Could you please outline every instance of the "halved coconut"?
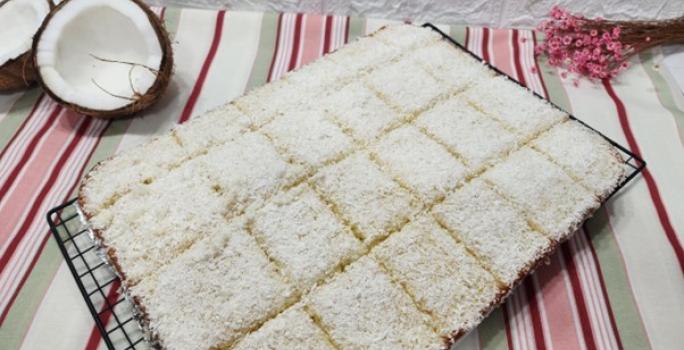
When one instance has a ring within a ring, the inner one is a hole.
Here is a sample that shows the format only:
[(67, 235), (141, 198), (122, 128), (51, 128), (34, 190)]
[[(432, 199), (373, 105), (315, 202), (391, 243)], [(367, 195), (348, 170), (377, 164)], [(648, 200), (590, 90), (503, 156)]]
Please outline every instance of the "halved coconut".
[(35, 80), (35, 74), (29, 51), (34, 35), (49, 12), (53, 4), (47, 0), (0, 0), (0, 91), (12, 90), (30, 86)]
[(169, 38), (158, 17), (144, 4), (137, 0), (66, 0), (58, 5), (48, 16), (36, 35), (33, 43), (34, 63), (37, 68), (37, 78), (48, 94), (57, 101), (80, 113), (96, 117), (109, 118), (132, 114), (147, 107), (159, 99), (166, 88), (172, 71), (173, 59)]

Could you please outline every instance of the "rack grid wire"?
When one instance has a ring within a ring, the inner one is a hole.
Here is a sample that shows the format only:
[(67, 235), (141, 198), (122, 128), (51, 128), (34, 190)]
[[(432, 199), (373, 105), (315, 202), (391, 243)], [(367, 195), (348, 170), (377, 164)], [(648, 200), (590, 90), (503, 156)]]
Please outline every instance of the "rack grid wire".
[[(154, 347), (139, 318), (140, 314), (133, 303), (129, 301), (123, 288), (119, 277), (109, 264), (78, 205), (76, 198), (50, 210), (47, 215), (48, 224), (52, 233), (82, 296), (108, 349), (114, 350), (149, 349)], [(631, 151), (571, 115), (572, 119), (576, 120), (600, 135), (621, 152), (628, 174), (614, 190), (609, 198), (635, 178), (646, 167), (646, 162)], [(448, 35), (430, 23), (422, 25), (436, 31), (454, 46), (475, 57), (478, 61), (482, 60)], [(517, 81), (498, 69), (484, 62), (491, 69), (527, 89)], [(541, 99), (545, 98), (533, 91), (535, 95)], [(558, 105), (551, 103), (557, 108), (561, 109)]]

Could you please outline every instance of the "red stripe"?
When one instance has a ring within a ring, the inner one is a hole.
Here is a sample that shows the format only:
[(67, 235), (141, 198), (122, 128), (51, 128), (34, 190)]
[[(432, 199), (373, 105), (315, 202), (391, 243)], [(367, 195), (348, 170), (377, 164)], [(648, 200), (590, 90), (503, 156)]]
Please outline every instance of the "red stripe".
[[(0, 202), (2, 202), (3, 198), (9, 194), (9, 189), (17, 179), (20, 172), (28, 162), (28, 160), (34, 152), (39, 142), (56, 121), (58, 116), (62, 109), (60, 106), (55, 107), (45, 123), (36, 133), (25, 149), (21, 158), (7, 178), (7, 180), (0, 189)], [(5, 267), (4, 266), (0, 266), (0, 274)]]
[(217, 13), (214, 35), (209, 51), (202, 66), (198, 77), (191, 93), (179, 119), (179, 123), (182, 123), (186, 121), (190, 118), (205, 81), (210, 68), (215, 56), (220, 43), (224, 24), (225, 11), (222, 10)]
[[(547, 90), (541, 71), (537, 57), (535, 54), (534, 59), (535, 66), (537, 73), (537, 74), (541, 83), (543, 91), (545, 95), (545, 97), (549, 98), (548, 90)], [(536, 34), (533, 30), (532, 32), (533, 40), (533, 50), (537, 49), (536, 48), (537, 42)]]
[(507, 348), (510, 349), (514, 349), (513, 340), (511, 331), (511, 327), (507, 308), (508, 310), (507, 304), (511, 302), (509, 297), (509, 300), (506, 304), (506, 305), (502, 305), (501, 309), (503, 314), (507, 344)]
[(282, 30), (282, 19), (283, 15), (282, 13), (278, 15), (278, 16), (275, 47), (270, 67), (269, 69), (268, 78), (267, 78), (269, 82), (272, 81), (273, 71), (280, 47), (280, 38)]
[[(538, 349), (545, 349), (546, 345), (544, 340), (543, 325), (536, 296), (537, 291), (532, 280), (533, 277), (528, 277), (524, 283), (528, 302), (529, 310), (532, 322), (534, 335), (535, 344)], [(519, 44), (519, 34), (518, 30), (512, 30), (513, 53), (514, 63), (517, 78), (520, 84), (527, 87), (527, 84), (521, 61), (521, 52)]]
[[(78, 136), (71, 141), (67, 148), (58, 161), (48, 180), (44, 185), (39, 196), (35, 202), (17, 234), (13, 239), (10, 246), (3, 256), (0, 262), (1, 268), (4, 269), (7, 265), (16, 248), (23, 238), (24, 234), (35, 219), (38, 210), (60, 173), (62, 168), (86, 131), (92, 120), (88, 117), (81, 125), (76, 132)], [(15, 300), (33, 269), (43, 250), (49, 236), (47, 233), (41, 243), (38, 250), (32, 259), (27, 270), (24, 273), (17, 287), (14, 291), (5, 309), (0, 317), (0, 325), (2, 324)], [(86, 165), (90, 159), (97, 145), (97, 142), (91, 150), (78, 175), (77, 179), (80, 179)], [(78, 182), (76, 180), (70, 189), (61, 201), (66, 201), (73, 191)], [(98, 137), (98, 143), (100, 138), (106, 127)]]
[(74, 150), (85, 133), (90, 124), (92, 119), (87, 118), (80, 126), (76, 132), (77, 136), (72, 139), (67, 147), (60, 157), (52, 171), (48, 179), (43, 186), (37, 198), (16, 234), (12, 239), (6, 251), (0, 258), (0, 274), (5, 270), (11, 257), (22, 240), (26, 231), (33, 222), (35, 216), (43, 201), (56, 181), (58, 176), (61, 172), (62, 168), (71, 155)]
[(2, 326), (14, 302), (22, 288), (29, 276), (41, 254), (49, 238), (49, 234), (46, 234), (41, 243), (38, 250), (34, 256), (30, 264), (28, 269), (21, 279), (19, 284), (15, 290), (10, 298), (8, 303), (0, 316), (0, 326)]
[(536, 296), (536, 289), (532, 280), (533, 276), (529, 276), (524, 282), (524, 286), (526, 294), (530, 315), (532, 320), (534, 337), (537, 350), (538, 349), (546, 349), (545, 343), (544, 339), (543, 328)]
[(483, 57), (482, 57), (485, 61), (489, 63), (490, 62), (489, 47), (489, 29), (485, 27), (483, 28), (482, 29), (482, 37), (483, 35), (482, 44), (482, 51)]
[[(43, 239), (38, 250), (32, 259), (30, 264), (16, 288), (0, 318), (0, 325), (2, 325), (6, 317), (14, 302), (34, 268), (41, 255), (50, 236), (48, 232)], [(98, 136), (98, 138), (85, 160), (80, 170), (75, 179), (80, 179), (82, 176), (86, 166), (90, 161), (101, 140), (104, 133), (112, 123), (110, 121), (103, 129)], [(75, 181), (62, 200), (63, 203), (69, 198), (80, 181)]]
[(325, 16), (325, 28), (324, 39), (323, 54), (328, 54), (331, 50), (331, 45), (332, 37), (331, 39), (332, 34), (333, 16), (328, 15), (330, 16)]
[(521, 85), (527, 86), (525, 77), (520, 59), (519, 34), (518, 30), (512, 30), (512, 34), (514, 62), (517, 78)]
[(466, 27), (465, 30), (465, 39), (464, 48), (465, 46), (467, 50), (468, 49), (470, 33), (469, 27)]
[(40, 104), (43, 99), (44, 95), (42, 93), (34, 104), (30, 112), (13, 135), (5, 146), (0, 152), (0, 159), (2, 159), (5, 154), (12, 144), (23, 130), (28, 123), (28, 122), (34, 115), (37, 108)]
[(583, 295), (582, 295), (578, 272), (571, 252), (569, 248), (569, 244), (567, 242), (561, 245), (561, 249), (564, 260), (573, 291), (574, 298), (576, 303), (581, 327), (584, 337), (586, 346), (588, 350), (593, 350), (597, 349), (594, 338), (589, 316)]
[(301, 42), (301, 31), (303, 18), (303, 14), (297, 14), (295, 21), (295, 27), (291, 55), (288, 67), (288, 71), (291, 71), (297, 68), (297, 63), (300, 50)]
[(350, 23), (350, 17), (348, 16), (347, 15), (345, 25), (345, 29), (344, 34), (345, 32), (344, 41), (345, 44), (349, 42)]
[(603, 298), (604, 298), (612, 329), (619, 349), (623, 349), (624, 348), (622, 344), (620, 334), (616, 322), (613, 310), (608, 296), (604, 278), (600, 263), (596, 252), (593, 245), (587, 225), (583, 225), (583, 234), (585, 234), (586, 239), (592, 255), (597, 271), (598, 278), (600, 283), (601, 291)]
[[(645, 180), (653, 203), (657, 212), (658, 217), (668, 239), (679, 263), (681, 269), (684, 273), (684, 250), (670, 221), (667, 211), (661, 198), (659, 190), (653, 177), (648, 168), (644, 168), (642, 173)], [(611, 98), (616, 106), (617, 111), (621, 127), (632, 152), (641, 158), (641, 152), (631, 129), (626, 110), (624, 105), (613, 89), (609, 81), (604, 80), (603, 84), (608, 94)]]
[[(85, 348), (87, 350), (94, 350), (98, 348), (101, 339), (101, 335), (98, 328), (95, 325), (92, 329)], [(119, 296), (119, 292), (120, 282), (117, 278), (112, 284), (107, 294), (106, 298), (110, 306), (117, 302)], [(105, 310), (108, 304), (104, 303), (100, 312), (100, 316), (99, 317), (103, 325), (106, 327), (112, 315), (111, 310)]]

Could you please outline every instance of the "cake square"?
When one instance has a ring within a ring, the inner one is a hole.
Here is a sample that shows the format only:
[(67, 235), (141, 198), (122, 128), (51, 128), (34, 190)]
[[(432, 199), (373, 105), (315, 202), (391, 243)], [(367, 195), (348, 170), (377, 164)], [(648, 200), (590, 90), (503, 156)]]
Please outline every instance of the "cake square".
[(332, 115), (338, 123), (344, 126), (358, 140), (368, 143), (378, 136), (389, 127), (395, 125), (401, 121), (401, 115), (392, 109), (385, 103), (377, 97), (375, 93), (369, 89), (361, 82), (355, 81), (332, 93), (324, 99), (322, 105), (326, 112)]
[(555, 126), (548, 132), (533, 141), (532, 146), (549, 155), (554, 162), (562, 166), (589, 188), (600, 198), (605, 198), (610, 194), (625, 175), (625, 168), (622, 157), (617, 150), (598, 134), (592, 131), (578, 122), (570, 120), (564, 123)]
[(455, 153), (459, 154), (467, 163), (469, 169), (474, 172), (484, 166), (500, 160), (505, 155), (522, 141), (521, 137), (508, 131), (497, 122), (484, 115), (462, 100), (454, 97), (437, 105), (419, 116), (415, 123), (420, 128), (446, 145)]
[(297, 286), (303, 291), (307, 290), (344, 263), (350, 261), (362, 252), (363, 247), (350, 230), (343, 225), (326, 205), (308, 185), (303, 184), (273, 198), (269, 203), (250, 216), (250, 230), (271, 257), (282, 264)]
[(442, 39), (441, 35), (432, 29), (409, 24), (397, 24), (395, 25), (387, 26), (372, 34), (372, 36), (390, 45), (406, 50), (414, 49), (428, 45), (431, 43)]
[(276, 315), (294, 301), (295, 294), (292, 288), (285, 284), (253, 238), (245, 230), (243, 220), (237, 220), (226, 226), (221, 227), (191, 248), (172, 263), (159, 270), (153, 296), (142, 298), (150, 325), (159, 336), (163, 347), (170, 349), (202, 349), (228, 347), (243, 335)]
[(371, 72), (366, 78), (367, 83), (376, 91), (380, 93), (384, 99), (388, 101), (398, 108), (404, 114), (414, 114), (429, 107), (429, 106), (440, 94), (447, 93), (448, 89), (446, 85), (438, 81), (430, 75), (421, 67), (416, 66), (411, 59), (403, 58), (396, 62), (392, 62)]
[(262, 202), (273, 195), (281, 189), (293, 183), (305, 174), (301, 167), (287, 163), (279, 154), (266, 137), (257, 133), (248, 133), (233, 141), (212, 149), (207, 154), (197, 158), (207, 169), (216, 186), (216, 191), (220, 193), (225, 202), (227, 218), (233, 217), (242, 213), (251, 205), (259, 206)]
[(482, 111), (503, 122), (528, 140), (555, 124), (559, 123), (567, 118), (567, 114), (557, 109), (547, 102), (535, 96), (532, 92), (521, 87), (504, 76), (498, 76), (491, 79), (482, 80), (464, 92), (464, 97)]
[(375, 69), (378, 65), (397, 57), (402, 52), (397, 48), (389, 45), (373, 37), (361, 37), (351, 42), (334, 52), (326, 56), (338, 64), (356, 72), (363, 72)]
[(84, 210), (92, 216), (109, 207), (116, 202), (120, 196), (140, 186), (153, 181), (165, 175), (171, 167), (180, 163), (187, 157), (186, 151), (178, 144), (173, 136), (165, 135), (156, 138), (151, 141), (126, 150), (99, 164), (87, 175), (86, 180), (80, 190), (81, 204)]
[(313, 182), (315, 186), (339, 211), (366, 244), (370, 244), (377, 240), (381, 239), (408, 221), (409, 217), (419, 209), (419, 205), (409, 192), (393, 181), (390, 176), (382, 172), (375, 163), (371, 161), (367, 153), (357, 153), (340, 162), (323, 169), (313, 177)]
[(481, 80), (488, 79), (494, 76), (494, 71), (488, 68), (481, 62), (445, 40), (441, 40), (426, 47), (416, 50), (408, 56), (427, 69), (434, 76), (448, 84), (452, 90), (460, 91), (472, 85)]
[(385, 241), (373, 250), (373, 254), (386, 265), (392, 275), (414, 296), (416, 303), (429, 312), (438, 323), (437, 327), (442, 337), (448, 337), (454, 332), (466, 332), (479, 323), (501, 291), (494, 277), (488, 272), (468, 253), (463, 245), (458, 243), (431, 218), (421, 216)]
[(551, 242), (542, 233), (534, 231), (530, 228), (523, 213), (514, 208), (507, 200), (497, 194), (482, 181), (475, 180), (450, 194), (443, 203), (436, 206), (433, 210), (434, 215), (443, 226), (448, 228), (450, 233), (466, 246), (473, 251), (486, 263), (489, 270), (494, 272), (500, 280), (510, 286), (525, 275), (533, 263), (540, 259), (552, 246)]
[(355, 74), (355, 72), (342, 65), (335, 63), (329, 56), (325, 56), (305, 65), (294, 71), (288, 73), (282, 78), (287, 80), (293, 88), (306, 91), (317, 91), (323, 89), (327, 91), (334, 90), (334, 87), (338, 87), (352, 78)]
[(297, 305), (287, 310), (273, 319), (268, 321), (259, 329), (248, 335), (236, 344), (233, 350), (252, 350), (256, 349), (265, 350), (296, 349), (303, 350), (335, 350), (335, 348), (326, 337), (323, 331), (319, 328), (315, 324), (301, 306)]
[(214, 232), (216, 227), (222, 226), (225, 207), (223, 199), (213, 190), (213, 183), (209, 180), (205, 170), (196, 162), (190, 161), (173, 170), (166, 176), (153, 183), (143, 190), (128, 193), (116, 203), (114, 209), (118, 215), (112, 217), (107, 229), (100, 232), (101, 237), (107, 245), (115, 247), (117, 261), (124, 272), (127, 285), (136, 284), (142, 279), (170, 262), (198, 240)]
[(353, 146), (353, 140), (348, 136), (336, 125), (325, 118), (321, 110), (308, 110), (289, 113), (282, 116), (263, 128), (262, 131), (270, 137), (277, 147), (284, 149), (285, 153), (293, 158), (293, 162), (303, 164), (313, 169), (317, 168), (329, 161), (339, 158)]
[(363, 257), (351, 265), (341, 274), (337, 276), (329, 283), (316, 289), (307, 299), (308, 304), (335, 343), (344, 349), (436, 349), (443, 341), (433, 332), (429, 324), (429, 317), (419, 311), (400, 287), (392, 281), (377, 263), (368, 257)]
[(494, 184), (498, 190), (525, 209), (534, 221), (546, 234), (559, 241), (573, 233), (586, 218), (587, 214), (593, 212), (600, 204), (596, 197), (581, 185), (575, 182), (559, 167), (548, 160), (542, 155), (528, 147), (524, 147), (510, 155), (507, 160), (484, 173), (483, 177)]
[(212, 147), (232, 140), (249, 130), (251, 123), (249, 119), (236, 107), (232, 103), (213, 110), (204, 115), (193, 118), (187, 122), (176, 127), (172, 132), (186, 152), (191, 155), (196, 155), (205, 153)]
[(419, 193), (421, 197), (427, 204), (445, 196), (448, 191), (455, 188), (457, 184), (466, 177), (466, 167), (454, 157), (443, 147), (412, 126), (408, 125), (394, 130), (384, 137), (372, 148), (372, 152), (376, 154), (381, 163), (388, 168), (391, 173), (397, 176), (412, 189)]
[(251, 128), (255, 129), (259, 128), (268, 123), (277, 117), (288, 112), (305, 109), (316, 104), (312, 96), (314, 92), (307, 90), (300, 90), (298, 94), (294, 95), (290, 92), (292, 87), (286, 80), (281, 79), (253, 89), (247, 94), (240, 97), (233, 102), (249, 119)]

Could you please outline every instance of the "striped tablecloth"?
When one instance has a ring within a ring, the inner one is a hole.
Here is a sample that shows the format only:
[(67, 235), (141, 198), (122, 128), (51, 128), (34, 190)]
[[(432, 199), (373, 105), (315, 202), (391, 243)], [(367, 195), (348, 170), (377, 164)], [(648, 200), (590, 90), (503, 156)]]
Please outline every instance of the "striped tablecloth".
[[(656, 51), (638, 57), (631, 68), (610, 84), (582, 82), (578, 87), (532, 55), (536, 37), (531, 31), (443, 26), (472, 51), (648, 160), (648, 170), (612, 199), (534, 275), (526, 280), (505, 304), (459, 344), (459, 349), (553, 348), (558, 349), (628, 348), (681, 349), (684, 343), (684, 157), (684, 98), (665, 69), (660, 66), (663, 57)], [(241, 95), (244, 91), (277, 78), (358, 36), (374, 30), (387, 22), (349, 17), (167, 9), (160, 10), (174, 44), (176, 66), (172, 85), (165, 99), (141, 118), (112, 122), (82, 117), (55, 104), (38, 89), (0, 96), (0, 329), (0, 349), (92, 349), (103, 346), (84, 303), (49, 232), (44, 216), (49, 209), (73, 197), (81, 177), (98, 161), (167, 131), (175, 124)]]

